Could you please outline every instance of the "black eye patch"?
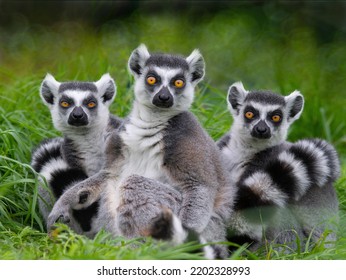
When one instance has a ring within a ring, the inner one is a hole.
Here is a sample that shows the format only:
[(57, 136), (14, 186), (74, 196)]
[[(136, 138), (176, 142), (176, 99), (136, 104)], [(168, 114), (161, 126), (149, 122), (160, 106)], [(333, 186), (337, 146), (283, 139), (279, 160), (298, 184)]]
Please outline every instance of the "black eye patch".
[(276, 110), (275, 110), (271, 112), (268, 113), (268, 116), (279, 115), (281, 118), (283, 115), (283, 114), (282, 110), (278, 109)]
[(175, 92), (179, 94), (180, 93), (183, 91), (186, 85), (186, 79), (183, 73), (180, 73), (176, 75), (170, 80), (170, 85), (175, 91)]
[(83, 100), (83, 105), (85, 105), (85, 106), (92, 102), (96, 104), (97, 104), (97, 99), (95, 97), (91, 96), (88, 97)]
[[(151, 70), (151, 71), (149, 70), (146, 76), (145, 80), (147, 85), (152, 86), (152, 85), (156, 85), (160, 83), (161, 83), (161, 78), (156, 72)], [(148, 79), (151, 78), (151, 77), (155, 79), (156, 80), (154, 84), (150, 84), (148, 83)]]
[[(67, 96), (63, 95), (59, 100), (60, 108), (65, 109), (69, 108), (74, 105), (74, 100), (71, 98)], [(63, 103), (65, 102), (69, 104), (69, 106), (65, 107), (61, 106), (62, 102)]]
[[(244, 110), (243, 112), (244, 116), (244, 120), (249, 123), (253, 120), (258, 118), (259, 116), (259, 111), (253, 107), (249, 105), (247, 105)], [(249, 118), (245, 115), (250, 112), (254, 115), (250, 118)]]
[(157, 88), (157, 86), (161, 85), (161, 78), (155, 71), (151, 70), (149, 70), (145, 77), (144, 81), (146, 90), (150, 93), (154, 93), (154, 92)]
[(174, 81), (179, 79), (184, 81), (185, 83), (186, 80), (185, 75), (182, 73), (178, 73), (178, 74), (174, 76), (171, 80), (171, 83), (174, 83)]
[(267, 119), (273, 123), (275, 125), (279, 125), (282, 121), (283, 117), (283, 113), (282, 110), (278, 109), (268, 113), (267, 115)]

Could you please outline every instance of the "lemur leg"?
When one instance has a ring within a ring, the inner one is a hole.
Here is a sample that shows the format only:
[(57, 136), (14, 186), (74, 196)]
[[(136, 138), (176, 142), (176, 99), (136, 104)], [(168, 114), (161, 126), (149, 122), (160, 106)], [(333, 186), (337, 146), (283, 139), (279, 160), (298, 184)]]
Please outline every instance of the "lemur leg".
[[(175, 215), (178, 213), (181, 203), (181, 193), (172, 187), (157, 181), (136, 175), (132, 175), (126, 179), (120, 187), (121, 199), (120, 205), (117, 210), (118, 213), (117, 218), (120, 231), (124, 236), (131, 238), (141, 236), (152, 236), (161, 239), (171, 239), (173, 233), (171, 231), (170, 222), (171, 214)], [(159, 223), (163, 215), (168, 215), (167, 217), (169, 221), (167, 224), (165, 222)]]
[(70, 223), (72, 209), (76, 210), (86, 208), (101, 198), (101, 194), (104, 189), (109, 188), (109, 185), (116, 182), (122, 170), (124, 157), (122, 152), (123, 144), (121, 139), (117, 132), (112, 132), (107, 139), (105, 152), (107, 156), (104, 169), (92, 176), (68, 189), (58, 200), (55, 204), (48, 218), (47, 225), (48, 231), (54, 223), (60, 219), (65, 223)]
[(190, 183), (189, 186), (184, 186), (184, 195), (181, 208), (179, 214), (179, 218), (181, 219), (183, 226), (198, 233), (202, 232), (207, 225), (213, 211), (213, 205), (215, 197), (216, 188), (210, 187), (205, 185)]
[(75, 185), (69, 189), (65, 191), (61, 197), (57, 201), (48, 217), (47, 226), (48, 232), (54, 223), (61, 219), (61, 222), (69, 224), (71, 220), (72, 209), (80, 209), (85, 208), (89, 206), (100, 198), (101, 192), (107, 182), (111, 177), (111, 174), (105, 171), (101, 171), (93, 176)]
[(226, 242), (225, 235), (226, 237), (226, 230), (225, 221), (217, 213), (213, 213), (205, 229), (200, 234), (200, 242), (203, 244), (211, 242), (213, 244), (207, 245), (203, 248), (204, 252), (204, 256), (209, 259), (224, 259), (229, 256), (228, 247), (225, 243), (223, 245), (222, 242)]
[(53, 207), (55, 200), (55, 198), (48, 184), (47, 186), (40, 177), (38, 184), (38, 189), (39, 199), (38, 201), (39, 209), (44, 221), (46, 222), (48, 218), (50, 212)]

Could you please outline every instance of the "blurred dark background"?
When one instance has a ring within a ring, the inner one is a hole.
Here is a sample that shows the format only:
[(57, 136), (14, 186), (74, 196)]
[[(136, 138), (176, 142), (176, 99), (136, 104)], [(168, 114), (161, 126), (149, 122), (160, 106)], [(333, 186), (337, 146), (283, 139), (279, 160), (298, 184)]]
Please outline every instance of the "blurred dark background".
[[(22, 110), (29, 101), (37, 103), (39, 85), (46, 73), (50, 71), (59, 81), (76, 80), (96, 81), (103, 73), (108, 72), (115, 78), (118, 88), (117, 98), (111, 109), (121, 116), (125, 116), (131, 106), (132, 90), (132, 80), (126, 67), (131, 51), (141, 43), (145, 43), (151, 51), (173, 52), (188, 56), (194, 48), (199, 48), (206, 61), (206, 76), (201, 84), (192, 109), (215, 139), (219, 138), (229, 127), (231, 121), (225, 100), (227, 89), (231, 83), (242, 80), (246, 89), (268, 89), (286, 95), (296, 89), (302, 92), (306, 100), (304, 113), (290, 136), (292, 140), (307, 137), (321, 137), (333, 143), (346, 156), (346, 121), (345, 117), (346, 95), (346, 1), (185, 1), (179, 0), (161, 1), (9, 1), (0, 0), (0, 100), (6, 111)], [(41, 103), (37, 108), (45, 110)], [(25, 100), (21, 104), (16, 100)]]
[(232, 8), (237, 13), (246, 13), (260, 20), (260, 24), (274, 23), (278, 29), (285, 30), (286, 18), (293, 16), (300, 19), (301, 23), (312, 28), (320, 41), (325, 42), (331, 41), (336, 35), (341, 35), (345, 36), (346, 30), (346, 1), (266, 1), (262, 0), (252, 1), (187, 1), (179, 0), (157, 1), (140, 1), (138, 0), (128, 1), (38, 1), (32, 0), (22, 1), (0, 0), (0, 25), (3, 27), (15, 27), (25, 22), (33, 25), (38, 24), (49, 26), (59, 22), (69, 20), (78, 21), (82, 21), (97, 27), (115, 20), (117, 21), (131, 16), (135, 11), (146, 14), (164, 14), (180, 16), (185, 15), (190, 16), (191, 24), (205, 19), (215, 14)]

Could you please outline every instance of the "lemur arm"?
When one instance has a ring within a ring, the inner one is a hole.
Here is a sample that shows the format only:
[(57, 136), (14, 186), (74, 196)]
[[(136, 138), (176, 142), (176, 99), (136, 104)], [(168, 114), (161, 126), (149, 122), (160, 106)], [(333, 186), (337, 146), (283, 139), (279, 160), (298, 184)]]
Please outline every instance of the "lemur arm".
[(58, 199), (54, 205), (52, 210), (48, 217), (47, 222), (47, 229), (50, 230), (55, 222), (59, 221), (61, 218), (61, 222), (69, 224), (70, 220), (71, 210), (74, 209), (76, 210), (88, 207), (89, 206), (100, 198), (101, 192), (103, 189), (107, 180), (110, 176), (109, 172), (101, 171), (100, 172), (89, 178), (75, 185), (63, 193), (63, 195)]
[(164, 145), (164, 165), (170, 178), (181, 191), (183, 199), (179, 217), (182, 221), (183, 226), (198, 233), (202, 232), (208, 223), (212, 212), (219, 184), (217, 176), (217, 168), (215, 162), (215, 156), (218, 155), (216, 146), (209, 136), (204, 132), (197, 121), (191, 113), (186, 112), (176, 116), (170, 120), (163, 139)]
[(122, 167), (123, 159), (122, 146), (122, 141), (117, 132), (112, 132), (107, 140), (105, 153), (107, 154), (106, 158), (105, 167), (101, 171), (85, 180), (75, 185), (63, 193), (63, 194), (56, 202), (47, 220), (47, 227), (49, 231), (52, 225), (60, 219), (65, 223), (69, 223), (70, 219), (71, 210), (74, 209), (76, 210), (88, 207), (93, 203), (100, 198), (102, 190), (106, 187), (109, 181), (116, 181)]
[(201, 233), (205, 228), (210, 220), (213, 209), (216, 191), (216, 186), (214, 189), (213, 187), (201, 182), (189, 180), (181, 183), (180, 187), (182, 187), (183, 197), (182, 206), (179, 214), (179, 218), (181, 219), (183, 226), (196, 232)]

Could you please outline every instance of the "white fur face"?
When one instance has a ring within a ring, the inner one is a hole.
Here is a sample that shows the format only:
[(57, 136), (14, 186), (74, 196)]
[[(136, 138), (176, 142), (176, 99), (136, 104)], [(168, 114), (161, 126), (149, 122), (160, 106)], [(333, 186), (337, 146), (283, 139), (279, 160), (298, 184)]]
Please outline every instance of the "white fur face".
[(299, 117), (303, 109), (304, 100), (302, 95), (296, 91), (286, 97), (281, 96), (267, 91), (257, 91), (249, 92), (245, 90), (242, 84), (238, 82), (232, 85), (229, 90), (228, 97), (228, 104), (234, 120), (232, 127), (233, 137), (239, 137), (240, 140), (252, 147), (257, 147), (261, 149), (267, 148), (281, 143), (286, 140), (288, 129), (291, 124)]
[(137, 102), (155, 111), (186, 111), (191, 105), (194, 98), (194, 89), (196, 85), (204, 76), (204, 62), (200, 53), (196, 49), (188, 58), (166, 54), (150, 54), (144, 45), (134, 50), (129, 60), (129, 68), (135, 78), (135, 96)]
[(53, 76), (48, 73), (41, 86), (40, 93), (43, 100), (50, 110), (55, 128), (65, 134), (74, 133), (91, 128), (105, 127), (108, 122), (109, 112), (108, 108), (115, 96), (116, 88), (114, 81), (108, 74), (103, 75), (99, 81), (95, 82), (69, 82), (61, 83), (56, 81)]

